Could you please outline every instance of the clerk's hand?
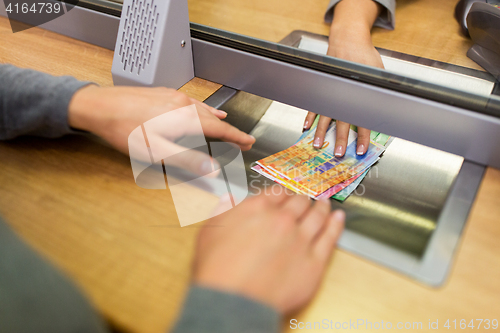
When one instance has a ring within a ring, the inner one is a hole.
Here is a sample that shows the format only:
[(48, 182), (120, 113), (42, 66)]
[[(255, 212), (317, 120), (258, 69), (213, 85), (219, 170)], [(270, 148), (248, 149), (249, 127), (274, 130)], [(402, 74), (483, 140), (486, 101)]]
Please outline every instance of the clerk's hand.
[[(212, 171), (215, 163), (208, 155), (194, 150), (189, 150), (173, 142), (183, 136), (199, 134), (236, 144), (243, 150), (249, 150), (255, 141), (253, 137), (222, 121), (227, 115), (224, 111), (220, 111), (194, 99), (174, 89), (162, 88), (122, 87), (100, 87), (92, 85), (83, 88), (76, 92), (69, 105), (68, 116), (69, 125), (73, 128), (91, 132), (101, 137), (118, 150), (126, 154), (129, 154), (129, 136), (132, 131), (149, 120), (166, 113), (190, 105), (195, 105), (199, 122), (188, 115), (181, 115), (168, 118), (168, 126), (156, 126), (154, 133), (147, 132), (149, 145), (154, 144), (162, 150), (178, 157), (173, 164), (198, 174), (206, 174)], [(201, 123), (203, 133), (195, 133), (199, 123)], [(149, 155), (144, 158), (149, 161)]]
[[(235, 208), (211, 219), (202, 229), (198, 239), (194, 265), (194, 284), (242, 295), (264, 303), (273, 307), (282, 314), (288, 314), (303, 306), (312, 298), (320, 283), (331, 256), (332, 251), (343, 229), (345, 216), (343, 211), (330, 212), (330, 201), (316, 201), (313, 205), (311, 200), (304, 196), (283, 194), (279, 195), (261, 195), (249, 198)], [(227, 201), (220, 206), (221, 212), (230, 207), (231, 203)]]
[[(372, 26), (380, 12), (382, 7), (377, 3), (372, 0), (343, 0), (336, 5), (330, 33), (328, 55), (339, 58), (375, 67), (384, 68), (380, 55), (372, 44), (370, 31)], [(334, 153), (339, 157), (344, 155), (346, 150), (348, 139), (350, 124), (337, 120), (337, 128), (336, 143)], [(324, 116), (320, 116), (313, 143), (314, 148), (319, 148), (323, 145), (326, 132), (332, 120), (333, 119)], [(365, 154), (368, 148), (370, 140), (370, 130), (364, 128), (358, 127), (357, 154), (361, 155)], [(309, 112), (305, 119), (304, 130), (308, 130), (313, 123), (316, 116), (315, 113)]]

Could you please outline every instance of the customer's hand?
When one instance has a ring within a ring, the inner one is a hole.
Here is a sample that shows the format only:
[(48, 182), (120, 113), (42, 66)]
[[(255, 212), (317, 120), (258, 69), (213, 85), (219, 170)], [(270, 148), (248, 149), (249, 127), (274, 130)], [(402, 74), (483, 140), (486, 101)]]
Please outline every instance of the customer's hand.
[[(303, 306), (312, 298), (320, 283), (334, 247), (343, 229), (345, 216), (344, 212), (340, 210), (331, 213), (329, 201), (318, 201), (312, 204), (311, 200), (304, 196), (282, 194), (278, 195), (262, 195), (247, 199), (237, 207), (211, 219), (200, 232), (196, 252), (194, 268), (194, 283), (204, 286), (243, 295), (271, 306), (284, 315)], [(228, 200), (221, 205), (231, 205)]]
[(101, 137), (118, 150), (126, 154), (130, 153), (128, 139), (131, 132), (149, 120), (171, 111), (194, 104), (204, 133), (194, 133), (192, 128), (196, 129), (197, 120), (175, 117), (170, 120), (175, 123), (166, 124), (163, 128), (156, 126), (154, 133), (148, 133), (148, 140), (151, 147), (153, 143), (169, 153), (180, 157), (176, 163), (195, 173), (206, 174), (207, 159), (213, 162), (206, 154), (192, 150), (185, 154), (177, 154), (187, 150), (175, 144), (174, 141), (185, 135), (203, 134), (208, 137), (219, 139), (237, 144), (242, 150), (249, 150), (255, 141), (253, 137), (222, 121), (227, 114), (209, 106), (173, 89), (163, 88), (119, 87), (99, 87), (91, 85), (81, 89), (75, 93), (69, 105), (68, 118), (70, 126), (74, 128), (91, 132)]
[[(336, 5), (330, 33), (328, 55), (339, 58), (375, 67), (384, 68), (380, 55), (373, 45), (371, 39), (370, 33), (372, 26), (380, 12), (381, 6), (372, 0), (343, 0)], [(348, 139), (350, 124), (337, 120), (337, 128), (336, 143), (334, 153), (339, 157), (344, 155), (346, 150)], [(330, 124), (332, 119), (325, 116), (320, 116), (313, 143), (314, 148), (319, 148), (323, 145), (326, 132)], [(364, 128), (358, 127), (357, 154), (361, 155), (365, 154), (368, 148), (370, 140), (370, 130)], [(304, 128), (306, 130), (310, 128), (317, 114), (309, 112), (305, 119)]]

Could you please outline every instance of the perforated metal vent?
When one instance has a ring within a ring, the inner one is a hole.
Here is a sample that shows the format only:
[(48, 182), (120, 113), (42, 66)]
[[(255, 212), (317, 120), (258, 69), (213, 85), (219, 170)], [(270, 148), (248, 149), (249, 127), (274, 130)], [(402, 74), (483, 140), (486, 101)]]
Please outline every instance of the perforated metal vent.
[(194, 73), (188, 9), (188, 0), (123, 0), (122, 13), (114, 51), (112, 71), (114, 85), (143, 86), (163, 86), (177, 89), (194, 77)]
[(124, 28), (118, 37), (118, 40), (121, 40), (119, 48), (119, 54), (124, 71), (128, 71), (138, 75), (149, 65), (154, 46), (154, 42), (157, 28), (157, 24), (160, 17), (154, 0), (132, 0), (132, 3), (124, 8), (125, 14)]

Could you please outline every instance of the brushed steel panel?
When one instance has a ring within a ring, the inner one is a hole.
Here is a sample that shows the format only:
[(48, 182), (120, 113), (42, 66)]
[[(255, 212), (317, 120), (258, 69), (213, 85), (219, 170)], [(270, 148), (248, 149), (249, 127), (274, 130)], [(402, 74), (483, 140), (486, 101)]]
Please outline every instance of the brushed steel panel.
[[(437, 286), (443, 283), (449, 271), (455, 250), (485, 168), (467, 161), (459, 156), (398, 138), (395, 138), (379, 162), (375, 165), (354, 193), (343, 203), (331, 199), (332, 209), (344, 209), (347, 215), (346, 228), (339, 242), (339, 247), (391, 268), (424, 283)], [(243, 153), (250, 192), (257, 194), (262, 191), (275, 192), (286, 191), (283, 187), (261, 176), (250, 169), (255, 161), (289, 147), (300, 137), (306, 110), (261, 98), (244, 92), (239, 92), (219, 107), (228, 113), (228, 121), (237, 127), (255, 136), (257, 140), (252, 149)], [(210, 99), (216, 103), (217, 95)]]

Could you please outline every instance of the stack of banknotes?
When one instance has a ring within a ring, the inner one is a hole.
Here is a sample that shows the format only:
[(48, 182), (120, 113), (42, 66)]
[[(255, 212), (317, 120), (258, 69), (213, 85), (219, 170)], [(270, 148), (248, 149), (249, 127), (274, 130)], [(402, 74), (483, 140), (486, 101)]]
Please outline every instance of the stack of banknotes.
[(280, 184), (297, 193), (306, 195), (315, 199), (332, 198), (343, 202), (356, 189), (368, 172), (373, 164), (375, 164), (392, 140), (390, 136), (372, 131), (369, 147), (365, 155), (360, 156), (356, 155), (356, 145), (357, 133), (351, 127), (345, 156), (341, 157), (335, 157), (334, 153), (336, 133), (336, 122), (332, 122), (326, 134), (323, 146), (319, 149), (314, 148), (312, 144), (314, 139), (318, 118), (308, 131), (304, 132), (297, 142), (292, 146), (284, 150), (260, 160), (256, 161), (253, 170), (275, 182)]

